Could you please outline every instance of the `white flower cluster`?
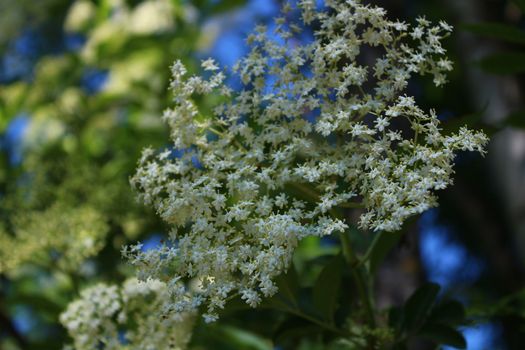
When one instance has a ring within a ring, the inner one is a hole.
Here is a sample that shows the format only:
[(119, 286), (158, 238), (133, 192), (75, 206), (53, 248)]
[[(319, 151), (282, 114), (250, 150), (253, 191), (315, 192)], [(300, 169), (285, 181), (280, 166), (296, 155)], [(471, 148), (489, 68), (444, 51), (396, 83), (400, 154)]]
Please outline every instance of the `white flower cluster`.
[(167, 296), (168, 290), (166, 283), (156, 280), (149, 280), (142, 282), (134, 278), (126, 280), (121, 288), (100, 283), (81, 292), (81, 298), (69, 304), (67, 309), (60, 317), (60, 321), (68, 331), (73, 340), (73, 344), (65, 349), (85, 350), (110, 349), (121, 350), (182, 350), (187, 348), (193, 326), (193, 316), (180, 314), (160, 317)]
[(24, 263), (30, 263), (46, 265), (51, 262), (63, 270), (68, 271), (76, 270), (89, 258), (95, 256), (104, 247), (104, 243), (109, 228), (103, 216), (96, 210), (89, 206), (69, 207), (60, 203), (52, 205), (44, 211), (27, 211), (13, 217), (13, 236), (0, 226), (0, 273), (8, 273), (14, 271)]
[[(187, 298), (184, 288), (172, 289), (175, 310), (188, 310), (204, 302), (208, 308), (206, 318), (212, 321), (229, 296), (238, 293), (250, 306), (256, 306), (263, 297), (277, 292), (273, 278), (287, 269), (299, 240), (309, 235), (322, 236), (345, 230), (349, 224), (340, 213), (342, 207), (363, 207), (359, 225), (364, 229), (397, 231), (405, 219), (437, 204), (434, 192), (451, 184), (452, 165), (455, 150), (483, 150), (487, 136), (462, 128), (456, 135), (442, 135), (435, 112), (424, 112), (405, 91), (411, 76), (431, 74), (436, 85), (442, 85), (451, 65), (440, 42), (452, 29), (445, 23), (433, 24), (420, 17), (415, 26), (387, 19), (385, 10), (350, 0), (325, 0), (326, 11), (317, 10), (315, 0), (302, 0), (298, 4), (303, 24), (290, 22), (294, 10), (287, 4), (283, 9), (283, 16), (276, 19), (276, 39), (271, 39), (265, 26), (259, 26), (247, 40), (252, 50), (233, 69), (242, 82), (242, 90), (235, 92), (224, 84), (225, 76), (212, 59), (202, 62), (207, 78), (189, 75), (181, 62), (174, 63), (172, 85), (175, 107), (166, 111), (163, 119), (169, 125), (174, 149), (183, 150), (183, 156), (175, 156), (170, 148), (159, 154), (150, 149), (145, 150), (132, 183), (145, 203), (154, 206), (161, 217), (174, 228), (169, 243), (159, 249), (142, 253), (136, 248), (126, 252), (132, 263), (140, 268), (144, 276), (165, 277), (168, 270), (174, 283), (188, 278), (198, 280), (201, 288), (194, 298)], [(198, 95), (211, 95), (224, 102), (211, 111), (197, 108)], [(305, 28), (315, 28), (313, 39), (302, 43), (309, 33)]]

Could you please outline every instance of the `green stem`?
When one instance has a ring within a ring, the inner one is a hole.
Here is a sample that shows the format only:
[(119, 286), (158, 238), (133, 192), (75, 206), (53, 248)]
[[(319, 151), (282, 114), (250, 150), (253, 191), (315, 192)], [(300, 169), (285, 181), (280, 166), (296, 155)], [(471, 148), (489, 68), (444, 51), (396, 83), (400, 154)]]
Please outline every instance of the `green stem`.
[(315, 318), (300, 311), (300, 310), (289, 308), (288, 311), (289, 312), (297, 316), (316, 324), (339, 335), (347, 336), (348, 334), (342, 330), (340, 329), (325, 323)]
[[(349, 336), (349, 333), (343, 329), (337, 327), (332, 324), (328, 324), (316, 318), (301, 311), (295, 303), (293, 306), (287, 306), (281, 309), (282, 310), (311, 322), (323, 328), (341, 336)], [(258, 307), (269, 308), (273, 308), (269, 304), (263, 303)], [(240, 293), (236, 293), (237, 297)]]

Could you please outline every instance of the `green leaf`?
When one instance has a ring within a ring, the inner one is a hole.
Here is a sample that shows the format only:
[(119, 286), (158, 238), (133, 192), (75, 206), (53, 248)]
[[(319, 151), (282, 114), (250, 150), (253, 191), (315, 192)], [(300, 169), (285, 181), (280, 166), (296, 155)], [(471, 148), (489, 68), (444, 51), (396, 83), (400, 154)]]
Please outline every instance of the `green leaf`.
[(525, 72), (525, 53), (512, 53), (499, 53), (490, 55), (482, 59), (479, 63), (480, 67), (484, 70), (491, 73), (498, 74), (516, 74)]
[(267, 302), (269, 307), (272, 307), (283, 311), (296, 310), (299, 308), (298, 300), (299, 288), (300, 290), (299, 283), (297, 273), (293, 264), (286, 273), (281, 275), (276, 278), (276, 284), (278, 288), (278, 292), (272, 297)]
[(521, 44), (525, 44), (525, 31), (519, 29), (513, 26), (508, 25), (500, 23), (480, 22), (482, 23), (474, 23), (464, 24), (462, 27), (466, 30), (473, 33), (502, 40), (513, 43)]
[(333, 323), (333, 317), (337, 307), (337, 301), (339, 294), (342, 276), (342, 270), (344, 265), (344, 261), (341, 255), (337, 255), (326, 265), (320, 273), (314, 285), (312, 294), (313, 296), (313, 304), (316, 312), (326, 321)]
[(111, 12), (111, 2), (108, 0), (101, 0), (99, 5), (97, 9), (96, 18), (97, 25), (98, 24), (100, 24), (106, 21), (109, 16), (110, 16)]
[(432, 283), (426, 283), (418, 289), (415, 292), (407, 301), (404, 306), (404, 317), (403, 328), (410, 331), (414, 331), (423, 324), (430, 311), (435, 303), (437, 297), (440, 289), (439, 285)]
[(391, 307), (388, 313), (388, 324), (390, 328), (399, 329), (403, 320), (404, 316), (403, 313), (403, 309), (399, 307)]
[(308, 321), (300, 317), (294, 316), (288, 318), (278, 326), (272, 337), (276, 345), (281, 344), (298, 339), (302, 339), (321, 333), (322, 329)]
[(460, 332), (453, 328), (445, 325), (437, 324), (429, 324), (422, 328), (418, 335), (423, 338), (430, 340), (437, 343), (439, 345), (447, 345), (455, 347), (461, 349), (465, 349), (467, 345), (464, 336)]
[(441, 323), (451, 325), (457, 325), (462, 323), (465, 321), (466, 313), (464, 307), (460, 302), (456, 301), (448, 301), (439, 304), (433, 309), (431, 314), (429, 317), (429, 322), (437, 323)]
[(525, 110), (520, 110), (522, 111), (516, 111), (507, 116), (503, 122), (504, 126), (508, 126), (516, 128), (525, 129)]
[(365, 349), (367, 346), (367, 342), (366, 338), (352, 336), (352, 338), (350, 339), (342, 338), (337, 340), (330, 344), (329, 350), (354, 350)]
[(377, 234), (377, 235), (368, 251), (365, 256), (369, 258), (368, 262), (369, 274), (374, 275), (380, 265), (384, 260), (393, 247), (397, 245), (402, 235), (402, 232), (381, 232)]
[(221, 333), (229, 339), (229, 343), (233, 345), (238, 349), (255, 350), (269, 350), (273, 349), (271, 342), (252, 333), (233, 326), (222, 325), (220, 328)]

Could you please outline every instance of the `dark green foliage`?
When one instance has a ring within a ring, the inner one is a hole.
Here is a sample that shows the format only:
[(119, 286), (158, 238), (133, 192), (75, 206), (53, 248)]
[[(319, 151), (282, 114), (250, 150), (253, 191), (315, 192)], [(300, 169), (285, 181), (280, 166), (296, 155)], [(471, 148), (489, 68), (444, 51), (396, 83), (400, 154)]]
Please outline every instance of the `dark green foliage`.
[(404, 306), (403, 313), (404, 317), (402, 322), (401, 327), (409, 331), (413, 331), (419, 329), (426, 319), (434, 305), (440, 288), (438, 284), (428, 283), (419, 288), (415, 292), (407, 301)]
[(514, 3), (524, 12), (525, 12), (525, 0), (513, 0)]
[(462, 349), (466, 348), (466, 342), (463, 336), (457, 329), (457, 327), (466, 323), (465, 309), (461, 303), (451, 300), (438, 300), (440, 288), (438, 284), (427, 283), (416, 290), (405, 303), (401, 308), (394, 307), (390, 310), (389, 317), (389, 326), (395, 329), (397, 341), (395, 347), (403, 349), (407, 343), (416, 338), (428, 339), (437, 345), (448, 345), (457, 347)]
[(378, 232), (370, 248), (366, 255), (369, 257), (368, 263), (369, 265), (369, 273), (374, 276), (378, 268), (384, 260), (388, 253), (394, 248), (401, 238), (402, 234), (399, 232), (392, 233), (388, 232)]
[(418, 335), (423, 338), (428, 339), (432, 341), (437, 344), (443, 345), (447, 345), (455, 347), (461, 349), (466, 349), (467, 344), (465, 339), (461, 333), (452, 327), (440, 324), (428, 324), (421, 329)]
[(504, 123), (505, 126), (509, 126), (515, 128), (521, 129), (525, 129), (525, 110), (520, 110), (511, 113), (505, 118)]
[(334, 323), (334, 315), (338, 305), (338, 297), (341, 292), (340, 288), (342, 277), (342, 272), (344, 265), (344, 260), (340, 255), (336, 255), (323, 269), (314, 285), (312, 293), (313, 299), (313, 305), (316, 311), (323, 320), (329, 323)]
[(509, 52), (507, 53), (498, 53), (490, 55), (482, 59), (479, 63), (480, 67), (488, 72), (496, 74), (517, 74), (525, 72), (525, 53), (517, 52), (515, 53)]
[(294, 310), (298, 309), (299, 305), (299, 280), (295, 269), (292, 265), (286, 273), (280, 276), (276, 280), (276, 284), (279, 290), (277, 294), (268, 300), (269, 306), (286, 311), (289, 310)]
[(521, 44), (525, 45), (525, 31), (509, 25), (498, 23), (480, 22), (482, 23), (471, 23), (463, 25), (464, 29), (475, 34), (493, 38), (505, 41), (511, 43)]

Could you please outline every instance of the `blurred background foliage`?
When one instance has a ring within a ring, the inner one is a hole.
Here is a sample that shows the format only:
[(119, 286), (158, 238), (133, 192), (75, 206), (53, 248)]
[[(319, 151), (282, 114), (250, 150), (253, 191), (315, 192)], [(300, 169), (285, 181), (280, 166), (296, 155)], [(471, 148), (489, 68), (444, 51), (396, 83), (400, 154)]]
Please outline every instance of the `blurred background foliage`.
[[(58, 316), (84, 287), (100, 281), (121, 282), (134, 273), (120, 257), (121, 246), (141, 240), (147, 250), (159, 244), (165, 229), (154, 213), (136, 203), (128, 182), (143, 147), (165, 148), (169, 136), (159, 117), (172, 99), (168, 91), (171, 63), (179, 58), (196, 73), (200, 60), (211, 55), (229, 67), (243, 53), (244, 37), (258, 21), (270, 23), (281, 3), (275, 0), (0, 0), (0, 349), (60, 349), (68, 338), (58, 321)], [(493, 137), (487, 158), (461, 154), (457, 159), (456, 185), (440, 194), (440, 207), (407, 224), (403, 233), (375, 240), (374, 233), (351, 232), (358, 254), (374, 254), (369, 267), (375, 276), (375, 302), (384, 312), (379, 329), (371, 330), (359, 324), (364, 315), (351, 314), (354, 288), (339, 263), (337, 240), (308, 238), (297, 251), (293, 269), (280, 282), (282, 291), (255, 313), (236, 301), (228, 305), (218, 325), (197, 324), (191, 344), (196, 349), (360, 349), (363, 340), (372, 337), (380, 344), (392, 344), (394, 337), (411, 349), (433, 349), (439, 344), (471, 349), (522, 349), (525, 342), (525, 133), (524, 85), (525, 59), (525, 2), (500, 0), (380, 0), (371, 2), (385, 7), (394, 18), (409, 19), (423, 14), (434, 21), (444, 19), (456, 27), (455, 33), (446, 43), (455, 68), (445, 89), (436, 89), (429, 80), (414, 80), (408, 90), (426, 108), (436, 108), (446, 131), (454, 131), (464, 124), (483, 129)], [(322, 319), (345, 325), (352, 337), (343, 340), (317, 322)], [(202, 98), (200, 106), (214, 105), (208, 98)]]

